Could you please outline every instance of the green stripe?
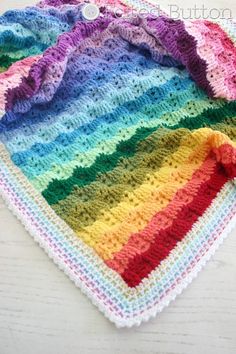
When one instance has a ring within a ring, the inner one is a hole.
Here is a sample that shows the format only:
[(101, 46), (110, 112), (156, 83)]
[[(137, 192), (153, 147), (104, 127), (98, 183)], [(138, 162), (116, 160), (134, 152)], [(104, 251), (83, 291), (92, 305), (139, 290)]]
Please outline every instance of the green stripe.
[[(70, 195), (64, 200), (51, 206), (55, 212), (61, 217), (76, 231), (81, 231), (83, 227), (87, 226), (93, 223), (99, 215), (107, 210), (115, 207), (120, 201), (127, 191), (131, 191), (141, 185), (147, 175), (157, 171), (163, 165), (163, 160), (175, 152), (178, 148), (180, 144), (180, 140), (190, 134), (190, 130), (182, 129), (172, 130), (163, 128), (159, 128), (158, 130), (139, 143), (136, 148), (136, 152), (135, 156), (122, 159), (118, 164), (115, 169), (107, 173), (98, 176), (96, 181), (85, 187), (74, 187)], [(228, 132), (229, 128), (225, 123), (219, 123), (210, 127), (213, 129), (222, 130), (226, 129)], [(232, 127), (230, 137), (236, 137), (236, 127)]]
[(158, 130), (151, 134), (144, 140), (139, 142), (136, 147), (136, 151), (135, 155), (127, 157), (122, 157), (117, 165), (112, 171), (98, 175), (96, 181), (85, 187), (75, 187), (69, 196), (64, 200), (51, 206), (55, 212), (65, 220), (73, 229), (78, 231), (82, 228), (94, 222), (100, 213), (113, 207), (119, 203), (121, 199), (127, 191), (131, 191), (141, 185), (148, 174), (152, 174), (162, 166), (164, 160), (179, 148), (180, 143), (183, 138), (190, 134), (190, 131), (185, 129), (171, 130), (163, 128), (159, 128)]
[(12, 64), (20, 60), (22, 60), (27, 57), (26, 56), (22, 56), (18, 58), (12, 58), (6, 55), (2, 55), (0, 58), (0, 66), (3, 70), (4, 71), (8, 69)]
[[(91, 166), (86, 168), (80, 167), (75, 168), (72, 174), (69, 178), (61, 180), (55, 179), (49, 183), (48, 187), (42, 192), (42, 194), (49, 204), (54, 204), (61, 200), (65, 199), (71, 192), (76, 185), (80, 187), (85, 186), (96, 180), (98, 173), (104, 173), (113, 169), (117, 164), (119, 160), (123, 157), (133, 156), (137, 145), (139, 141), (144, 139), (153, 132), (158, 129), (158, 126), (153, 128), (142, 128), (137, 130), (135, 135), (134, 135), (129, 139), (118, 144), (115, 152), (108, 155), (103, 154), (99, 155)], [(222, 122), (225, 118), (229, 118), (224, 122), (230, 126), (235, 126), (236, 105), (236, 101), (230, 103), (226, 103), (226, 105), (220, 108), (214, 109), (209, 108), (197, 116), (191, 116), (181, 119), (179, 123), (171, 127), (165, 126), (171, 129), (186, 128), (191, 130), (203, 127), (210, 127), (215, 124)], [(224, 132), (226, 132), (226, 128), (224, 126)]]

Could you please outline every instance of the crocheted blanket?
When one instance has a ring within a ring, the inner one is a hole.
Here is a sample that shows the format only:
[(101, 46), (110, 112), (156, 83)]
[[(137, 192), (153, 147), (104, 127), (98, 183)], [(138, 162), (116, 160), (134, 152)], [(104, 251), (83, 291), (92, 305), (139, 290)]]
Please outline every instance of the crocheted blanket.
[[(236, 218), (236, 29), (233, 21), (212, 22), (205, 20), (175, 21), (162, 14), (157, 15), (150, 11), (154, 6), (145, 1), (129, 0), (116, 1), (115, 5), (106, 1), (96, 1), (101, 14), (92, 21), (84, 17), (84, 4), (77, 0), (44, 0), (36, 6), (6, 12), (0, 19), (0, 191), (9, 206), (33, 237), (55, 262), (110, 320), (120, 327), (137, 325), (158, 313), (187, 286), (210, 257), (235, 224)], [(145, 7), (147, 13), (138, 12)]]

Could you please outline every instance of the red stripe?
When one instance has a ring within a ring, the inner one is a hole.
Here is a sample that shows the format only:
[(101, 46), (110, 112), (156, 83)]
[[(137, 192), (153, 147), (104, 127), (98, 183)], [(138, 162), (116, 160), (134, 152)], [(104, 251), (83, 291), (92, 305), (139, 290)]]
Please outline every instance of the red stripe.
[(161, 261), (167, 257), (172, 249), (176, 246), (177, 242), (182, 240), (185, 236), (187, 232), (191, 231), (192, 226), (202, 214), (203, 214), (222, 187), (227, 181), (229, 179), (226, 175), (225, 171), (221, 163), (217, 163), (215, 171), (212, 175), (209, 180), (200, 186), (198, 193), (190, 204), (184, 206), (178, 214), (176, 219), (172, 225), (169, 228), (159, 231), (149, 249), (141, 255), (137, 255), (130, 261), (126, 270), (121, 275), (122, 277), (129, 287), (135, 287), (141, 282), (143, 278), (147, 277), (149, 273), (159, 265)]
[(230, 179), (233, 179), (236, 175), (236, 151), (235, 147), (227, 143), (226, 143), (221, 145), (221, 146), (217, 148), (213, 148), (212, 152), (216, 155), (215, 156), (216, 161), (221, 163), (224, 168), (225, 172)]

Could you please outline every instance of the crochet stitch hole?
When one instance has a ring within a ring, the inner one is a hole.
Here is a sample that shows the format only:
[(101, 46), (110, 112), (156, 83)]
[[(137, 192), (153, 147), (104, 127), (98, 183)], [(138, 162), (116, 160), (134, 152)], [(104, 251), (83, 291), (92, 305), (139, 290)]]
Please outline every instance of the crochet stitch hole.
[[(200, 260), (206, 246), (215, 237), (221, 237), (214, 225), (223, 223), (224, 218), (229, 217), (226, 211), (232, 204), (232, 185), (227, 184), (234, 175), (234, 146), (230, 138), (235, 139), (235, 104), (222, 100), (209, 100), (206, 94), (195, 85), (194, 79), (206, 90), (212, 84), (212, 92), (220, 93), (214, 85), (220, 79), (225, 86), (220, 94), (232, 95), (236, 77), (228, 74), (233, 66), (229, 66), (225, 57), (217, 57), (217, 53), (227, 53), (215, 32), (217, 27), (207, 29), (194, 23), (184, 28), (183, 23), (158, 18), (152, 21), (139, 19), (131, 21), (112, 19), (111, 26), (104, 31), (99, 25), (99, 21), (83, 24), (78, 17), (74, 17), (75, 30), (62, 36), (53, 48), (45, 52), (42, 58), (33, 67), (28, 78), (13, 97), (6, 96), (6, 101), (12, 103), (12, 110), (1, 119), (0, 132), (1, 139), (17, 168), (16, 176), (25, 174), (24, 182), (37, 190), (38, 199), (50, 217), (45, 219), (47, 228), (43, 234), (60, 249), (60, 259), (64, 259), (90, 287), (95, 278), (97, 290), (112, 289), (110, 294), (101, 292), (100, 304), (112, 297), (113, 304), (109, 303), (109, 310), (124, 321), (132, 319), (153, 311), (153, 306), (172, 293), (177, 277), (179, 285), (184, 282), (183, 275), (192, 271), (195, 260)], [(62, 16), (65, 22), (68, 15), (74, 16), (61, 1), (55, 1), (55, 16)], [(39, 223), (41, 210), (37, 203), (36, 216)], [(226, 187), (230, 188), (231, 198), (226, 199)], [(73, 243), (67, 248), (65, 244), (73, 235)], [(14, 77), (8, 87), (18, 85)], [(181, 66), (174, 57), (178, 57), (185, 66)], [(166, 46), (166, 39), (171, 39), (170, 46)], [(213, 32), (214, 44), (208, 33)], [(108, 26), (105, 19), (101, 27)], [(189, 47), (185, 42), (187, 37), (189, 41)], [(29, 188), (22, 188), (25, 194)], [(199, 42), (204, 47), (199, 50)]]

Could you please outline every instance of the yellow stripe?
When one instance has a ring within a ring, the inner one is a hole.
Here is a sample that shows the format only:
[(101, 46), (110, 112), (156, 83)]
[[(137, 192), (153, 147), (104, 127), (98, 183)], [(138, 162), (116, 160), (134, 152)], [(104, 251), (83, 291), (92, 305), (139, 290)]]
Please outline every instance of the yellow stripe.
[(212, 129), (204, 128), (193, 132), (186, 138), (184, 138), (178, 150), (167, 158), (160, 169), (155, 173), (147, 176), (143, 184), (131, 192), (127, 192), (119, 204), (108, 212), (104, 212), (93, 224), (86, 227), (81, 231), (77, 232), (77, 235), (90, 246), (105, 260), (111, 259), (113, 253), (120, 251), (123, 245), (126, 244), (131, 234), (142, 230), (147, 224), (152, 216), (167, 206), (172, 199), (177, 190), (186, 184), (191, 178), (193, 173), (200, 167), (210, 151), (212, 146), (217, 147), (230, 140), (223, 134), (210, 130)]

